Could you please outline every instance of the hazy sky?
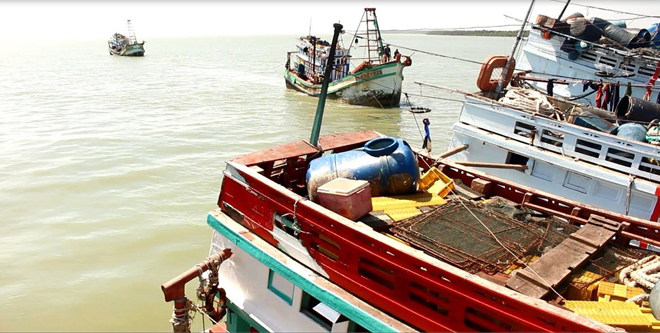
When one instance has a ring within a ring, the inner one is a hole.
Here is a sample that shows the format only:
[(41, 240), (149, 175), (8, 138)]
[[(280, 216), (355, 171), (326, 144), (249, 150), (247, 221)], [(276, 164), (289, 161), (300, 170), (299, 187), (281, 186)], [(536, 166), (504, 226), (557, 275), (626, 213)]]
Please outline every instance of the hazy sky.
[[(132, 19), (138, 40), (166, 37), (236, 35), (281, 34), (306, 35), (311, 24), (313, 34), (331, 35), (332, 23), (340, 21), (348, 32), (358, 26), (364, 7), (375, 7), (381, 29), (432, 29), (514, 24), (520, 23), (504, 15), (523, 19), (531, 1), (513, 0), (499, 1), (495, 0), (429, 1), (400, 0), (394, 1), (331, 1), (323, 0), (271, 2), (253, 1), (94, 1), (10, 1), (0, 0), (0, 41), (51, 39), (107, 39), (115, 32), (126, 32), (126, 19)], [(630, 18), (635, 16), (579, 7), (575, 4), (585, 4), (619, 10), (660, 16), (660, 3), (649, 0), (645, 1), (579, 0), (570, 4), (565, 15), (577, 12), (607, 19)], [(537, 0), (531, 16), (532, 22), (538, 13), (556, 17), (565, 4), (552, 0)], [(631, 27), (646, 27), (655, 22), (660, 22), (658, 18), (637, 19), (628, 22)]]

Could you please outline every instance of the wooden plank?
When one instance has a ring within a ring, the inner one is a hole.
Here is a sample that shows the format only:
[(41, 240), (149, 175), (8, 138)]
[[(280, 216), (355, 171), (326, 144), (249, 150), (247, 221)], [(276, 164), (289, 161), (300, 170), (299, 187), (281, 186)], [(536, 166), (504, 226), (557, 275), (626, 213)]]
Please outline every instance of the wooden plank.
[[(258, 151), (234, 158), (232, 161), (246, 165), (252, 165), (267, 162), (285, 159), (312, 154), (317, 152), (317, 148), (304, 140), (297, 141)], [(336, 134), (324, 136), (319, 139), (320, 145), (324, 151), (332, 150), (344, 147), (363, 143), (374, 138), (381, 136), (378, 132), (369, 130), (367, 131), (362, 131), (346, 134)]]
[(620, 225), (616, 222), (597, 216), (592, 216), (586, 225), (536, 261), (523, 270), (519, 270), (506, 282), (506, 286), (529, 296), (540, 298), (545, 296), (554, 288), (566, 279), (579, 267), (583, 264), (618, 232)]

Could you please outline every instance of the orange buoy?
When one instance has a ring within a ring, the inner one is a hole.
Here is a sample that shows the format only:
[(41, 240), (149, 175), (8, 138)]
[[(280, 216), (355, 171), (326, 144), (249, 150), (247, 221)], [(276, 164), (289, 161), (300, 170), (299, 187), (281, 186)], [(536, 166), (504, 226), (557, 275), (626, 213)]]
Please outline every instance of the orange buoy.
[[(482, 65), (477, 81), (477, 87), (483, 91), (495, 91), (500, 77), (492, 78), (493, 71), (498, 68), (503, 68), (506, 66), (508, 57), (504, 56), (492, 56), (487, 58)], [(511, 80), (515, 67), (515, 59), (512, 59), (502, 84), (502, 88), (506, 87)]]

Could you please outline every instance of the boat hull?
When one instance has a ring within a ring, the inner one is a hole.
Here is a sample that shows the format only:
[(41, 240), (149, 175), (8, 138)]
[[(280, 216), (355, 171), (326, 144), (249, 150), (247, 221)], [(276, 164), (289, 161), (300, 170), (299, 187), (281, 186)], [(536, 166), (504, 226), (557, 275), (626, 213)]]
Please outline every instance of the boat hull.
[[(340, 99), (348, 104), (377, 107), (395, 107), (399, 105), (401, 94), (402, 82), (404, 78), (402, 72), (404, 67), (402, 63), (394, 61), (352, 74), (350, 74), (343, 78), (330, 83), (328, 87), (328, 97), (333, 98)], [(297, 90), (311, 96), (318, 97), (321, 91), (321, 84), (315, 84), (301, 78), (292, 71), (285, 69), (284, 76), (287, 87)]]
[[(261, 332), (311, 332), (344, 331), (357, 326), (375, 332), (414, 332), (413, 328), (378, 310), (292, 258), (290, 252), (297, 252), (293, 248), (286, 254), (257, 236), (249, 230), (217, 209), (209, 213), (207, 223), (214, 229), (210, 253), (212, 254), (229, 247), (234, 255), (218, 270), (222, 288), (226, 290), (230, 310), (229, 315), (235, 314), (237, 318), (228, 318), (228, 331), (233, 332), (247, 332), (251, 328)], [(323, 314), (343, 315), (333, 321), (320, 318), (319, 313), (308, 307), (310, 297), (321, 302), (332, 309), (325, 308)]]
[(116, 50), (109, 47), (108, 49), (110, 54), (110, 55), (127, 56), (144, 56), (145, 51), (144, 46), (144, 42), (141, 43), (133, 44), (128, 45), (119, 51)]
[[(656, 171), (659, 166), (644, 161), (656, 158), (658, 149), (634, 142), (622, 142), (622, 138), (600, 132), (594, 133), (587, 132), (585, 128), (566, 123), (560, 125), (554, 120), (542, 117), (534, 117), (529, 113), (495, 103), (486, 103), (483, 99), (467, 96), (457, 122), (453, 127), (453, 135), (449, 149), (469, 145), (467, 150), (448, 157), (451, 162), (479, 162), (503, 164), (524, 164), (528, 167), (525, 171), (491, 168), (477, 168), (484, 172), (530, 187), (535, 188), (576, 201), (622, 214), (655, 221), (659, 220), (660, 206), (658, 176), (646, 170)], [(638, 176), (633, 179), (629, 175)]]

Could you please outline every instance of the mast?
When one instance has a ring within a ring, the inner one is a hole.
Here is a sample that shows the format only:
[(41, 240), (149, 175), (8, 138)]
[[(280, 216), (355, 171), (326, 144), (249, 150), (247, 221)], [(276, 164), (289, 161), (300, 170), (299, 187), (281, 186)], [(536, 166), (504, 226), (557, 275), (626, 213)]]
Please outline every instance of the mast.
[(132, 24), (130, 18), (127, 22), (128, 29), (129, 41), (130, 44), (134, 44), (138, 42), (137, 41)]
[(562, 10), (557, 19), (558, 22), (559, 20), (560, 22), (561, 18), (565, 12), (565, 11), (570, 3), (570, 0), (567, 0), (567, 1), (565, 5)]
[(343, 25), (336, 23), (333, 25), (334, 31), (332, 42), (325, 69), (324, 79), (322, 85), (321, 92), (318, 103), (314, 122), (310, 139), (310, 143), (319, 149), (318, 142), (322, 121), (327, 92), (331, 74), (334, 67), (334, 59), (336, 50), (336, 46), (339, 34), (343, 28)]
[(505, 66), (502, 71), (502, 74), (499, 80), (495, 91), (499, 99), (499, 95), (504, 87), (503, 86), (503, 82), (509, 71), (509, 68), (511, 64), (510, 60), (514, 58), (519, 43), (522, 38), (523, 33), (533, 7), (536, 0), (532, 0), (530, 6), (524, 19), (520, 29), (517, 35), (517, 37), (510, 55)]
[(383, 53), (384, 49), (376, 15), (375, 8), (366, 8), (362, 18), (360, 25), (365, 22), (366, 28), (366, 33), (360, 33), (356, 31), (355, 37), (363, 38), (361, 36), (365, 35), (366, 41), (366, 45), (361, 47), (367, 47), (367, 54), (368, 62), (372, 63), (372, 53), (376, 55), (374, 57), (380, 60)]

